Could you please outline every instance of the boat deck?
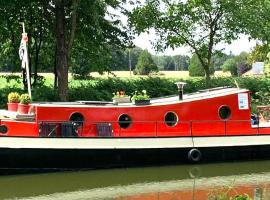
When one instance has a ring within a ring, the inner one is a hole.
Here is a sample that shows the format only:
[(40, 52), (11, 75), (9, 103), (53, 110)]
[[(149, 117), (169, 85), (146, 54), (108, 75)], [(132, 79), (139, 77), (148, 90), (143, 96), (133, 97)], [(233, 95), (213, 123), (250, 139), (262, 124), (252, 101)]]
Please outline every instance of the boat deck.
[[(165, 97), (153, 98), (150, 101), (150, 106), (153, 105), (160, 105), (174, 103), (182, 102), (186, 102), (204, 99), (213, 98), (217, 97), (222, 96), (239, 93), (248, 91), (249, 90), (234, 88), (223, 87), (221, 88), (216, 88), (204, 90), (197, 92), (183, 95), (183, 100), (179, 100), (179, 99), (178, 95), (169, 96)], [(33, 105), (45, 107), (71, 107), (69, 106), (76, 107), (83, 107), (87, 106), (91, 107), (95, 106), (96, 107), (100, 106), (104, 107), (121, 106), (134, 106), (134, 104), (130, 102), (131, 103), (122, 103), (114, 104), (113, 102), (107, 101), (77, 101), (75, 102), (53, 102), (51, 103), (47, 102), (43, 102), (33, 103)]]
[(0, 110), (0, 120), (7, 119), (25, 121), (34, 121), (35, 119), (35, 115), (33, 114), (19, 114), (21, 113), (5, 110)]

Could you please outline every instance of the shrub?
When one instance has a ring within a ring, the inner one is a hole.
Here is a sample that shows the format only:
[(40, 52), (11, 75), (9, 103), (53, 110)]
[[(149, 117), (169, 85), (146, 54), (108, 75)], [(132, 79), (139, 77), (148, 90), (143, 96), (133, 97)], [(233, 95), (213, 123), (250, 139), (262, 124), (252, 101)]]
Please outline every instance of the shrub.
[(149, 100), (150, 98), (151, 97), (147, 94), (146, 90), (142, 90), (142, 92), (135, 91), (135, 92), (131, 99), (132, 101), (143, 100)]
[(8, 94), (8, 103), (19, 103), (20, 101), (20, 97), (19, 93), (15, 92), (12, 92)]
[(31, 99), (29, 95), (27, 94), (22, 94), (20, 97), (20, 103), (23, 104), (29, 104), (31, 101)]

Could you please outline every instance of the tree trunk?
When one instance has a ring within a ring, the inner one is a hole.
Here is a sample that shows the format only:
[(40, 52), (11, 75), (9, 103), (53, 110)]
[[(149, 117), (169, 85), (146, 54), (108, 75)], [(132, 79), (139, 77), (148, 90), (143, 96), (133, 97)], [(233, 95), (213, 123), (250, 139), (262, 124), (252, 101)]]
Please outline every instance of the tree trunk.
[(207, 89), (210, 85), (211, 81), (210, 73), (210, 69), (209, 66), (205, 66), (207, 67), (204, 67), (205, 73), (205, 77), (206, 85)]
[(58, 87), (58, 83), (57, 68), (57, 63), (56, 62), (57, 58), (56, 60), (57, 51), (57, 47), (55, 46), (54, 61), (54, 89), (57, 89)]
[(64, 5), (65, 0), (57, 0), (56, 3), (55, 7), (56, 21), (56, 43), (57, 47), (56, 58), (57, 73), (58, 81), (58, 90), (59, 96), (61, 101), (67, 101), (68, 97), (68, 65), (67, 61), (68, 53), (66, 45), (65, 28), (65, 22), (66, 24), (65, 17), (65, 3)]

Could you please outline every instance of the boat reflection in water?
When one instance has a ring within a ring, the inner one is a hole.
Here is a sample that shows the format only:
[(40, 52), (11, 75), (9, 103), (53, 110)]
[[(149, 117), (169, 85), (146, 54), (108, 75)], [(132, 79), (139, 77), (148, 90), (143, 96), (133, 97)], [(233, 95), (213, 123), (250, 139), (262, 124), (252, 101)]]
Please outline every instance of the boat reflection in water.
[(160, 200), (207, 200), (213, 194), (223, 191), (227, 191), (234, 196), (237, 194), (248, 194), (250, 197), (258, 199), (270, 199), (270, 169), (270, 161), (251, 162), (210, 164), (196, 166), (190, 165), (125, 169), (101, 170), (97, 170), (78, 172), (67, 172), (32, 175), (4, 176), (0, 176), (0, 199), (13, 199), (58, 200), (62, 199), (77, 200)]

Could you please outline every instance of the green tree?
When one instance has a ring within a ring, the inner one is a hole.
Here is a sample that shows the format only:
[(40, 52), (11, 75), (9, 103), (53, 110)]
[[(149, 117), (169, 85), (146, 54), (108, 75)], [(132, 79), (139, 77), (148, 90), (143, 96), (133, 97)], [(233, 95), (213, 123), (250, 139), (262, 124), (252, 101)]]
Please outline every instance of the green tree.
[(249, 55), (247, 52), (242, 52), (237, 56), (235, 56), (235, 57), (228, 60), (224, 63), (222, 67), (223, 71), (228, 71), (230, 72), (232, 76), (240, 76), (244, 73), (251, 69), (251, 65), (248, 63), (248, 59)]
[(29, 38), (29, 61), (30, 67), (34, 65), (34, 72), (37, 76), (38, 66), (42, 66), (42, 70), (54, 67), (55, 77), (55, 85), (58, 89), (59, 96), (63, 101), (67, 100), (68, 88), (68, 78), (69, 66), (86, 68), (87, 64), (92, 69), (99, 71), (109, 70), (108, 65), (111, 58), (110, 51), (113, 46), (119, 47), (124, 47), (128, 39), (127, 33), (121, 25), (120, 21), (112, 16), (107, 10), (108, 7), (123, 9), (121, 5), (123, 1), (117, 0), (102, 1), (98, 0), (87, 0), (83, 1), (77, 0), (35, 0), (31, 1), (27, 0), (16, 0), (12, 1), (1, 1), (0, 12), (0, 26), (1, 24), (0, 35), (1, 41), (5, 46), (5, 50), (0, 53), (8, 55), (8, 59), (4, 60), (0, 55), (0, 62), (2, 66), (7, 66), (14, 69), (19, 69), (18, 49), (21, 37), (21, 27), (18, 22), (26, 21), (26, 28)]
[(251, 50), (253, 51), (249, 54), (248, 59), (248, 63), (251, 64), (255, 62), (265, 62), (263, 61), (267, 60), (267, 54), (270, 52), (270, 48), (268, 44), (264, 44), (260, 45), (258, 44)]
[(238, 33), (241, 31), (238, 27), (239, 10), (256, 3), (256, 1), (247, 2), (243, 0), (237, 1), (221, 1), (199, 0), (183, 1), (161, 0), (148, 0), (145, 5), (136, 7), (130, 16), (130, 24), (135, 27), (135, 30), (140, 33), (148, 30), (153, 27), (159, 36), (159, 40), (156, 44), (157, 49), (163, 49), (167, 47), (175, 48), (184, 45), (188, 45), (197, 56), (205, 72), (207, 85), (210, 80), (210, 70), (212, 62), (212, 56), (216, 45), (222, 41), (225, 42), (229, 42), (236, 38)]
[(154, 62), (152, 56), (147, 50), (143, 50), (140, 55), (138, 61), (138, 62), (135, 69), (135, 74), (146, 75), (147, 75), (151, 72), (159, 71), (158, 70), (157, 66)]
[[(134, 70), (136, 65), (137, 65), (138, 61), (138, 59), (143, 50), (144, 49), (142, 49), (139, 47), (133, 47), (135, 48), (127, 49), (125, 51), (127, 55), (130, 53), (131, 65), (131, 69)], [(129, 57), (126, 58), (129, 59)]]
[(215, 70), (219, 70), (222, 69), (223, 64), (229, 59), (236, 57), (231, 53), (228, 55), (222, 52), (218, 51), (213, 55), (212, 62), (213, 60), (213, 65)]
[(264, 69), (263, 70), (265, 75), (268, 76), (270, 75), (270, 53), (267, 54), (267, 59), (264, 64)]
[(176, 67), (177, 70), (180, 71), (188, 70), (188, 68), (190, 60), (189, 56), (183, 55), (177, 55), (173, 56), (173, 59), (175, 63)]
[(205, 71), (204, 71), (200, 61), (199, 60), (197, 55), (195, 54), (193, 54), (192, 59), (191, 57), (189, 68), (188, 67), (189, 71), (189, 76), (203, 76), (205, 75)]
[(238, 75), (237, 70), (237, 64), (235, 59), (233, 58), (226, 60), (223, 65), (222, 68), (223, 72), (230, 72), (232, 76), (236, 76)]
[[(260, 0), (252, 1), (254, 0), (249, 0), (245, 2), (248, 4), (252, 4), (252, 6), (248, 6), (241, 8), (241, 11), (236, 13), (238, 14), (238, 24), (241, 29), (252, 38), (257, 39), (258, 39), (264, 43), (269, 43), (270, 41), (270, 24), (269, 22), (270, 18), (269, 14), (270, 10), (270, 2), (267, 0)], [(236, 8), (235, 7), (236, 11), (240, 9), (240, 8)]]
[[(3, 45), (0, 54), (0, 65), (9, 71), (20, 71), (20, 62), (18, 56), (18, 49), (20, 42), (22, 30), (21, 27), (20, 22), (25, 22), (26, 31), (29, 39), (28, 44), (29, 65), (30, 71), (34, 72), (34, 81), (33, 85), (35, 86), (38, 77), (37, 74), (38, 69), (47, 68), (49, 66), (53, 66), (53, 57), (54, 53), (51, 53), (51, 49), (55, 48), (50, 45), (54, 43), (52, 40), (52, 30), (51, 32), (52, 24), (44, 16), (45, 11), (44, 10), (41, 1), (34, 0), (32, 1), (25, 1), (14, 0), (12, 1), (1, 1), (0, 12), (0, 22), (1, 28), (0, 32), (1, 38), (1, 43), (5, 45)], [(24, 78), (25, 81), (25, 75)]]
[(237, 72), (239, 76), (240, 76), (246, 72), (251, 69), (251, 65), (248, 62), (248, 58), (249, 54), (246, 52), (242, 52), (237, 56), (235, 58), (237, 65)]

